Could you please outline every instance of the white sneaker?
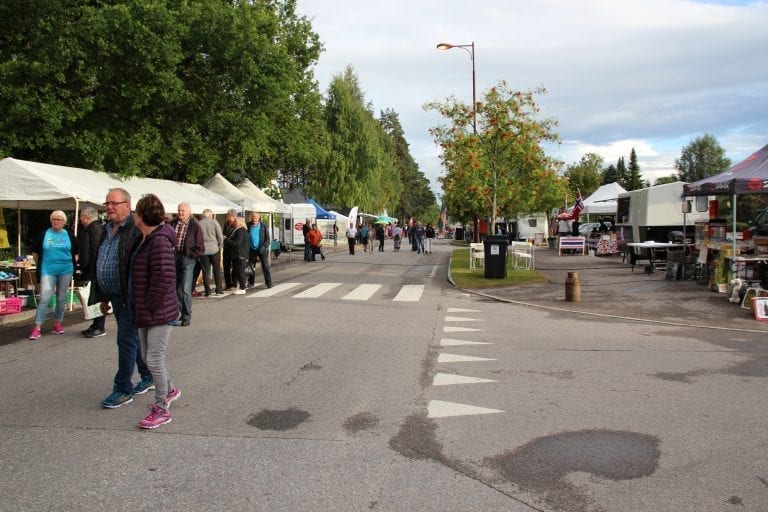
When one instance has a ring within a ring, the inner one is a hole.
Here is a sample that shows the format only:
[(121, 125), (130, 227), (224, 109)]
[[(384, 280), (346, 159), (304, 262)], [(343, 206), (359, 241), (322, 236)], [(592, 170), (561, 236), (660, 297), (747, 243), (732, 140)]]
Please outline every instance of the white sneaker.
[(238, 289), (233, 292), (232, 293), (236, 295), (241, 295), (246, 294), (246, 291), (243, 289)]

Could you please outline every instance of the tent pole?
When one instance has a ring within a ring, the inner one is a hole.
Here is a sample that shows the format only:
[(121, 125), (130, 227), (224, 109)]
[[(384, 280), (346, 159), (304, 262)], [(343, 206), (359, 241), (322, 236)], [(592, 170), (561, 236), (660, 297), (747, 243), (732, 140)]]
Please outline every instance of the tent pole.
[(732, 205), (733, 205), (732, 212), (732, 223), (733, 227), (732, 232), (732, 242), (733, 246), (732, 257), (732, 270), (735, 274), (736, 268), (736, 248), (737, 244), (736, 231), (736, 226), (737, 196), (734, 190)]
[(17, 204), (17, 256), (21, 256), (21, 223), (20, 204), (18, 201)]

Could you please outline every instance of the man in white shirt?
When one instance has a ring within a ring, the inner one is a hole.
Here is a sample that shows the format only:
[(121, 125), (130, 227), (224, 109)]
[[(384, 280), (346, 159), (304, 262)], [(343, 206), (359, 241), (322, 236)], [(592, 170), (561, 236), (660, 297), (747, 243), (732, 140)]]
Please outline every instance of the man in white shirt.
[(350, 222), (347, 230), (346, 231), (346, 236), (348, 241), (349, 249), (349, 254), (354, 256), (355, 252), (355, 247), (356, 243), (357, 231), (353, 222)]

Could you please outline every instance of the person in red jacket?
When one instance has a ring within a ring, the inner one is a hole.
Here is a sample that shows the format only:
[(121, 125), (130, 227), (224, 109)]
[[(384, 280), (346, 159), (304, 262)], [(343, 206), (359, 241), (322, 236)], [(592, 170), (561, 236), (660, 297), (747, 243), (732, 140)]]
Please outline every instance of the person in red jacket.
[(153, 429), (171, 421), (169, 405), (180, 396), (180, 391), (173, 384), (166, 366), (166, 355), (173, 322), (178, 314), (178, 306), (176, 290), (176, 258), (174, 252), (176, 237), (175, 230), (163, 221), (165, 213), (164, 208), (158, 197), (149, 193), (137, 202), (135, 214), (135, 223), (143, 238), (132, 255), (130, 300), (134, 323), (138, 330), (142, 355), (151, 372), (155, 386), (155, 401), (150, 406), (151, 412), (138, 424), (140, 428)]

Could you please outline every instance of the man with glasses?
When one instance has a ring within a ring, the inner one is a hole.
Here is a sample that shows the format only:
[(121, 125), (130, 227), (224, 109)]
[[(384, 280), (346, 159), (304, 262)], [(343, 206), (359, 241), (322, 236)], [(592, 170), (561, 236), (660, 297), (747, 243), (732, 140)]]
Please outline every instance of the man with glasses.
[[(109, 190), (104, 204), (108, 220), (97, 254), (95, 263), (92, 267), (90, 305), (100, 302), (102, 312), (106, 315), (111, 305), (117, 324), (118, 369), (114, 379), (113, 390), (100, 404), (105, 408), (116, 408), (131, 402), (134, 394), (142, 394), (155, 388), (151, 372), (141, 356), (139, 345), (139, 336), (128, 307), (129, 277), (130, 258), (135, 247), (140, 243), (142, 235), (136, 227), (131, 212), (131, 198), (129, 193), (120, 187)], [(131, 380), (136, 366), (141, 377), (139, 383), (134, 387)]]

